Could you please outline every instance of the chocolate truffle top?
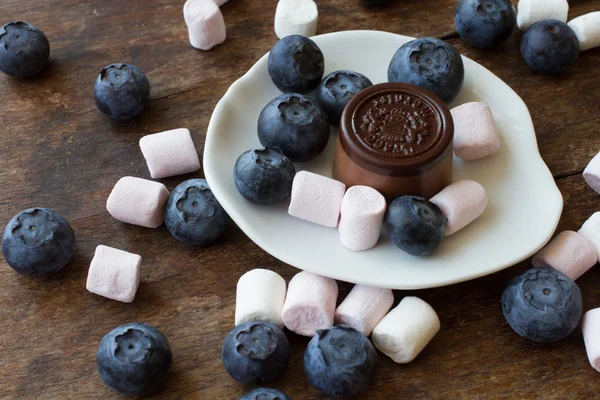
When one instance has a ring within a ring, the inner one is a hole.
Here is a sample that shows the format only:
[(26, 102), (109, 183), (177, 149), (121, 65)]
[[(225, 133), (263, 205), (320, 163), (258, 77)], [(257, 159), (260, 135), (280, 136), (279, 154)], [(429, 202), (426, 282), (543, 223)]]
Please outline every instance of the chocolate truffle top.
[(393, 176), (415, 175), (427, 170), (440, 161), (452, 144), (454, 129), (451, 115), (445, 103), (431, 92), (411, 84), (399, 83), (382, 83), (365, 89), (354, 96), (344, 109), (341, 120), (339, 135), (340, 142), (348, 157), (363, 168), (382, 175)]

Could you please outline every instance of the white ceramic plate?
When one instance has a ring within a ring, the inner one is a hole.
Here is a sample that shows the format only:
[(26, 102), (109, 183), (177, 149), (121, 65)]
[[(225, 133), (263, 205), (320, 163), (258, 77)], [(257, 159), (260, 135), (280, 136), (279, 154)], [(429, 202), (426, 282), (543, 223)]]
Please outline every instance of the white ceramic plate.
[[(280, 93), (271, 81), (267, 69), (267, 54), (241, 78), (233, 84), (215, 108), (208, 129), (204, 154), (205, 175), (216, 197), (237, 224), (255, 243), (280, 260), (298, 268), (344, 281), (394, 289), (415, 289), (437, 287), (480, 277), (516, 264), (538, 251), (552, 236), (561, 214), (563, 201), (552, 176), (539, 154), (533, 124), (526, 105), (512, 89), (488, 70), (471, 60), (464, 57), (466, 75), (463, 90), (452, 106), (471, 101), (483, 101), (491, 107), (501, 138), (501, 148), (498, 153), (482, 160), (467, 162), (454, 158), (454, 179), (472, 179), (484, 185), (490, 200), (485, 213), (476, 221), (461, 231), (445, 239), (434, 255), (426, 257), (413, 257), (401, 251), (384, 236), (373, 249), (363, 252), (354, 252), (346, 249), (339, 242), (337, 230), (302, 221), (287, 214), (287, 203), (273, 207), (257, 206), (241, 198), (234, 185), (232, 175), (234, 163), (241, 153), (251, 148), (260, 146), (256, 130), (259, 113), (266, 104)], [(350, 69), (364, 74), (375, 83), (387, 82), (387, 67), (392, 56), (398, 47), (412, 38), (389, 33), (373, 31), (349, 31), (321, 35), (313, 38), (323, 51), (325, 58), (325, 74), (340, 69)], [(297, 170), (306, 170), (330, 176), (336, 137), (333, 133), (326, 151), (313, 162), (295, 165)]]

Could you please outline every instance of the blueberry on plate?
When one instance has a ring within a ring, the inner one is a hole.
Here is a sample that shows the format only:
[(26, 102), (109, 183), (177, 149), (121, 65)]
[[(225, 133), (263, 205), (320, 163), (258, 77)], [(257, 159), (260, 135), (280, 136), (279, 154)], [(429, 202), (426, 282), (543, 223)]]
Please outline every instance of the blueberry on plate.
[(343, 110), (352, 97), (362, 90), (373, 85), (369, 79), (360, 73), (346, 70), (338, 70), (326, 76), (320, 83), (316, 90), (316, 97), (318, 101), (327, 114), (330, 122), (333, 126), (338, 126)]
[(290, 355), (290, 345), (283, 331), (278, 327), (269, 323), (254, 321), (250, 321), (235, 327), (226, 337), (222, 349), (222, 361), (226, 370), (232, 378), (243, 384), (254, 384), (261, 385), (275, 380), (282, 376), (289, 363)]
[(97, 368), (103, 382), (113, 390), (125, 395), (136, 396), (148, 394), (161, 388), (169, 373), (172, 363), (172, 352), (167, 338), (157, 329), (149, 325), (137, 323), (131, 323), (117, 327), (104, 336), (99, 345), (96, 357)]
[(424, 256), (433, 252), (440, 244), (445, 235), (445, 227), (447, 220), (443, 215), (439, 207), (433, 203), (424, 198), (413, 196), (402, 196), (394, 200), (389, 206), (386, 212), (384, 222), (392, 240), (400, 249), (414, 256)]
[(150, 96), (150, 83), (144, 73), (134, 65), (121, 63), (117, 63), (106, 66), (102, 69), (96, 80), (95, 87), (95, 102), (98, 109), (107, 116), (113, 119), (123, 120), (132, 118), (138, 115), (142, 112), (149, 102)]
[(532, 268), (515, 277), (509, 282), (502, 295), (502, 309), (507, 322), (514, 331), (526, 339), (539, 342), (553, 342), (563, 339), (576, 329), (582, 316), (582, 299), (580, 289), (574, 281), (556, 270), (545, 268)]
[(171, 193), (168, 200), (164, 216), (165, 224), (170, 233), (181, 242), (194, 245), (205, 246), (211, 244), (223, 235), (230, 225), (230, 218), (217, 200), (204, 179), (190, 179), (178, 185)]
[(0, 70), (6, 74), (18, 78), (26, 78), (34, 76), (41, 72), (48, 62), (50, 53), (50, 44), (45, 34), (37, 28), (26, 22), (16, 21), (5, 24), (0, 30)]
[(368, 338), (350, 326), (339, 325), (328, 329), (318, 330), (316, 335), (312, 338), (307, 347), (304, 356), (304, 362), (305, 372), (310, 383), (329, 397), (354, 397), (366, 392), (374, 377), (377, 358), (376, 351)]
[(455, 12), (454, 22), (457, 32), (465, 42), (475, 47), (486, 49), (495, 47), (506, 41), (511, 35), (516, 26), (516, 14), (514, 8), (509, 0), (459, 0)]
[(286, 394), (280, 391), (275, 389), (263, 388), (258, 388), (247, 394), (241, 397), (240, 400), (291, 400)]
[(259, 139), (262, 145), (266, 147), (277, 147), (290, 159), (294, 162), (304, 162), (312, 160), (324, 150), (328, 142), (330, 135), (329, 121), (325, 112), (317, 102), (300, 94), (282, 94), (267, 104), (261, 112), (259, 117), (257, 130)]
[(464, 67), (462, 59), (457, 50), (446, 42), (433, 38), (422, 38), (410, 41), (401, 46), (394, 55), (388, 68), (388, 81), (393, 82), (402, 82), (416, 85), (432, 92), (442, 99), (446, 103), (452, 102), (460, 92), (464, 79)]
[(522, 56), (527, 65), (533, 70), (537, 72), (551, 74), (559, 73), (567, 69), (574, 64), (579, 55), (580, 47), (578, 39), (574, 31), (566, 23), (556, 20), (542, 20), (530, 26), (522, 37), (520, 47)]
[(324, 57), (320, 49), (315, 42), (305, 36), (297, 35), (291, 35), (283, 38), (271, 49), (268, 59), (268, 72), (273, 82), (281, 92), (307, 93), (315, 89), (321, 80), (324, 72)]
[(259, 148), (246, 151), (237, 159), (234, 168), (234, 183), (239, 193), (248, 200), (254, 203), (267, 205), (279, 203), (286, 199), (291, 195), (292, 185), (295, 174), (295, 169), (291, 161), (277, 148)]
[(32, 208), (20, 212), (11, 219), (5, 228), (2, 239), (2, 252), (8, 265), (18, 272), (25, 275), (44, 276), (58, 271), (64, 267), (72, 257), (75, 246), (75, 236), (71, 227), (65, 218), (55, 211), (47, 208)]

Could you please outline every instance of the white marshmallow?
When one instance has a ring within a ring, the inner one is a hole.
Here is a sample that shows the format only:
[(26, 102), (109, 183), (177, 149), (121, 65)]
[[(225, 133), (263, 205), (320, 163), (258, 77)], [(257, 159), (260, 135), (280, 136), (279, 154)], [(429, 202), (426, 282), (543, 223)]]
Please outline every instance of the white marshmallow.
[(279, 0), (275, 15), (275, 22), (274, 27), (277, 37), (281, 39), (290, 35), (300, 35), (309, 37), (315, 35), (317, 31), (318, 21), (318, 11), (316, 3), (312, 0)]
[(465, 160), (474, 160), (486, 157), (498, 151), (500, 147), (500, 141), (491, 110), (487, 104), (480, 102), (470, 102), (457, 107), (451, 110), (455, 130), (453, 143), (456, 156)]
[(106, 206), (108, 212), (116, 219), (123, 222), (150, 228), (156, 228), (162, 225), (164, 216), (164, 209), (169, 196), (169, 192), (165, 186), (161, 183), (134, 177), (123, 177), (117, 182), (108, 198)]
[(134, 299), (140, 280), (140, 276), (141, 256), (106, 246), (100, 245), (96, 249), (89, 270), (86, 285), (87, 290), (95, 294), (111, 299), (127, 303), (131, 303)]
[(600, 153), (598, 153), (588, 164), (583, 172), (583, 176), (588, 185), (592, 188), (595, 192), (600, 194)]
[(585, 222), (579, 230), (578, 233), (582, 235), (588, 239), (594, 246), (597, 252), (598, 260), (600, 260), (600, 212), (596, 212)]
[(187, 0), (183, 8), (184, 17), (189, 33), (189, 39), (192, 46), (201, 50), (209, 50), (215, 46), (225, 41), (226, 37), (226, 29), (224, 19), (218, 5), (212, 0)]
[(335, 280), (314, 274), (309, 272), (304, 271), (295, 275), (289, 283), (288, 290), (281, 316), (285, 326), (291, 331), (301, 335), (310, 337), (315, 335), (317, 329), (325, 329), (333, 326), (335, 309), (338, 292), (338, 287)]
[(408, 363), (415, 359), (418, 355), (438, 332), (440, 328), (439, 317), (430, 305), (417, 297), (406, 297), (376, 325), (372, 333), (372, 341), (374, 346), (397, 363)]
[(281, 313), (286, 294), (286, 282), (281, 276), (272, 271), (264, 269), (254, 269), (241, 276), (237, 284), (235, 319), (236, 326), (249, 321), (261, 321), (270, 323), (283, 328), (284, 324), (281, 318)]
[(157, 179), (194, 172), (200, 169), (200, 164), (199, 157), (188, 129), (182, 128), (144, 136), (140, 139), (139, 143), (141, 150), (149, 168), (152, 178)]
[(521, 31), (526, 31), (530, 26), (539, 21), (550, 19), (558, 20), (563, 22), (567, 21), (569, 6), (567, 0), (519, 0), (518, 4), (517, 23), (518, 26)]
[(582, 331), (588, 359), (593, 368), (600, 372), (600, 308), (596, 308), (586, 312), (582, 319)]
[(343, 198), (341, 206), (340, 220), (338, 229), (341, 243), (350, 250), (359, 251), (370, 249), (377, 243), (380, 235), (381, 227), (386, 210), (386, 200), (378, 191), (370, 187), (357, 185), (348, 189)]
[(384, 317), (393, 305), (394, 297), (391, 289), (378, 288), (361, 285), (355, 285), (348, 295), (338, 307), (335, 313), (334, 319), (336, 324), (342, 324), (350, 326), (357, 330), (367, 337), (370, 335), (374, 328)]
[(444, 216), (448, 219), (445, 232), (446, 236), (451, 235), (463, 228), (479, 217), (484, 211), (488, 203), (487, 195), (484, 188), (477, 182), (470, 180), (460, 180), (448, 186), (429, 200), (440, 208)]
[(596, 249), (592, 243), (584, 236), (573, 231), (562, 231), (554, 240), (535, 255), (532, 261), (533, 266), (537, 268), (550, 267), (564, 274), (573, 280), (577, 279), (598, 262), (598, 257)]
[(329, 227), (337, 227), (339, 219), (341, 204), (346, 188), (344, 184), (338, 181), (306, 171), (300, 171), (295, 176), (293, 182), (290, 205), (288, 211), (290, 215), (311, 222)]
[(579, 40), (581, 52), (587, 50), (600, 46), (600, 11), (595, 11), (576, 18), (568, 22), (568, 25), (574, 30)]

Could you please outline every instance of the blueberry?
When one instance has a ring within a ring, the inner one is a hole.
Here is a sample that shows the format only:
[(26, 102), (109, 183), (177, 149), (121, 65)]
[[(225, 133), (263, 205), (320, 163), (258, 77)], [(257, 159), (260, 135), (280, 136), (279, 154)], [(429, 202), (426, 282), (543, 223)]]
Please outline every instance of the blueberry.
[(557, 20), (542, 20), (530, 26), (522, 37), (520, 46), (522, 56), (527, 65), (536, 72), (552, 74), (560, 73), (573, 65), (579, 56), (580, 48), (578, 39), (574, 31), (566, 24)]
[(484, 49), (496, 47), (507, 40), (511, 35), (516, 25), (516, 14), (514, 8), (509, 0), (459, 0), (455, 12), (454, 22), (457, 32), (465, 42), (473, 46)]
[(328, 329), (318, 330), (316, 335), (312, 338), (307, 347), (304, 356), (304, 364), (305, 372), (310, 383), (329, 397), (350, 397), (357, 396), (365, 392), (373, 380), (377, 358), (376, 352), (370, 341), (362, 334), (350, 326), (339, 325)]
[(283, 94), (268, 103), (261, 112), (258, 121), (258, 136), (262, 145), (266, 147), (278, 147), (289, 158), (295, 162), (303, 162), (312, 160), (324, 150), (328, 142), (330, 135), (329, 121), (325, 112), (317, 102), (300, 94)]
[(116, 63), (107, 66), (102, 69), (96, 80), (95, 87), (95, 100), (97, 108), (108, 117), (121, 120), (133, 118), (141, 113), (149, 102), (150, 96), (150, 83), (144, 73), (134, 65), (120, 63)]
[(561, 273), (549, 268), (532, 268), (515, 277), (509, 282), (502, 295), (502, 307), (504, 315), (508, 323), (515, 332), (527, 339), (539, 342), (552, 342), (560, 340), (568, 336), (578, 325), (582, 315), (582, 299), (580, 290), (574, 281)]
[(362, 90), (373, 85), (369, 79), (360, 73), (346, 70), (338, 70), (326, 76), (319, 85), (316, 91), (317, 100), (326, 112), (331, 125), (338, 126), (343, 110), (352, 97)]
[(190, 179), (180, 184), (172, 191), (168, 200), (164, 216), (165, 224), (170, 233), (177, 239), (184, 243), (202, 246), (211, 244), (223, 235), (230, 225), (230, 218), (217, 200), (204, 179)]
[(400, 249), (414, 256), (423, 256), (432, 253), (440, 244), (445, 235), (445, 227), (447, 220), (443, 215), (439, 207), (433, 203), (424, 198), (413, 196), (403, 196), (394, 200), (389, 206), (385, 215), (385, 224), (388, 230), (392, 240)]
[(464, 79), (464, 67), (462, 59), (457, 50), (446, 42), (433, 38), (423, 38), (410, 41), (401, 46), (393, 56), (388, 69), (388, 81), (393, 82), (403, 82), (415, 85), (431, 91), (447, 103), (452, 102), (460, 92)]
[(290, 355), (290, 345), (283, 331), (278, 327), (269, 323), (250, 321), (237, 326), (227, 335), (222, 348), (222, 361), (226, 370), (233, 379), (244, 384), (264, 384), (276, 380), (282, 376), (289, 363)]
[(286, 394), (278, 390), (266, 388), (258, 388), (240, 398), (240, 400), (291, 400)]
[(157, 329), (149, 325), (137, 323), (131, 323), (117, 327), (104, 336), (99, 345), (96, 357), (97, 368), (100, 376), (104, 383), (112, 389), (124, 395), (137, 396), (157, 391), (162, 386), (168, 375), (172, 364), (172, 352), (167, 338)]
[(269, 74), (274, 84), (283, 92), (307, 93), (315, 89), (321, 80), (324, 72), (324, 58), (322, 52), (315, 42), (308, 38), (300, 35), (291, 35), (283, 38), (272, 48), (268, 58), (268, 68)]
[(237, 159), (234, 168), (234, 183), (239, 193), (245, 198), (253, 203), (269, 205), (279, 203), (288, 198), (291, 194), (292, 185), (295, 174), (295, 169), (291, 161), (276, 148), (259, 148), (246, 151)]
[(72, 257), (75, 246), (75, 236), (71, 227), (65, 218), (55, 211), (47, 208), (32, 208), (20, 212), (11, 219), (4, 230), (2, 241), (2, 252), (9, 266), (18, 272), (25, 275), (44, 276), (58, 271), (64, 267)]
[(5, 24), (0, 30), (0, 70), (6, 74), (18, 78), (26, 78), (34, 76), (41, 72), (48, 62), (50, 53), (50, 44), (45, 34), (37, 28), (26, 22), (16, 21)]

